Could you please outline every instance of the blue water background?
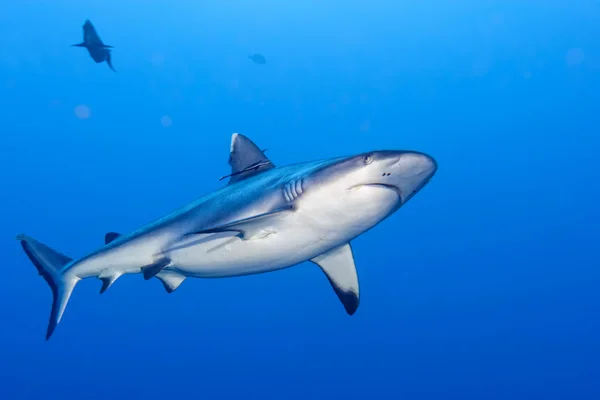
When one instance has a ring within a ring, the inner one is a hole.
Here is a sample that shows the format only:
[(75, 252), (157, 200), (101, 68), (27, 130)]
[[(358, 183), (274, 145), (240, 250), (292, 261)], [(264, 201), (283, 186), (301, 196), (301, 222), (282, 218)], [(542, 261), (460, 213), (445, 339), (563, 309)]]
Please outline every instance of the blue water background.
[[(0, 316), (0, 399), (600, 399), (600, 314), (599, 211), (600, 2), (563, 0), (281, 1), (269, 0), (141, 1), (14, 0), (0, 4)], [(79, 257), (101, 245), (106, 231), (129, 232), (224, 184), (217, 179), (226, 173), (230, 135), (240, 131), (265, 148), (276, 165), (382, 149), (415, 149), (435, 156), (440, 168), (431, 183), (396, 214), (353, 242), (362, 296), (359, 311), (349, 318), (321, 272), (310, 263), (272, 274), (220, 280), (190, 279), (169, 296), (158, 281), (125, 275), (101, 297), (99, 280), (81, 281), (54, 336), (46, 343), (44, 337), (52, 295), (13, 237), (23, 232), (70, 256)], [(113, 46), (114, 73), (104, 64), (95, 64), (83, 49), (68, 46), (81, 41), (83, 21), (91, 19), (104, 42)], [(246, 57), (255, 51), (266, 55), (267, 65), (255, 65)]]

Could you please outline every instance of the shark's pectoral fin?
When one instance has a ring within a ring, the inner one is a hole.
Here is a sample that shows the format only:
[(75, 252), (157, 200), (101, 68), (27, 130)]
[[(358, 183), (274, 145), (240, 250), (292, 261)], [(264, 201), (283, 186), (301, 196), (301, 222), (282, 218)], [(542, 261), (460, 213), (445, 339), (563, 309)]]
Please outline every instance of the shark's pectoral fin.
[(144, 279), (148, 280), (153, 277), (164, 269), (171, 261), (167, 258), (162, 258), (151, 264), (145, 266), (141, 268)]
[(105, 244), (108, 244), (115, 240), (119, 237), (121, 236), (121, 234), (114, 232), (109, 232), (105, 234)]
[(158, 278), (162, 283), (165, 289), (169, 293), (171, 293), (177, 289), (186, 278), (186, 276), (174, 271), (167, 270), (163, 270), (156, 274), (156, 278)]
[(122, 275), (122, 273), (116, 273), (107, 269), (108, 270), (103, 270), (98, 276), (98, 277), (102, 282), (102, 286), (100, 290), (100, 294), (102, 294)]
[(292, 205), (287, 205), (272, 211), (247, 218), (226, 223), (218, 226), (212, 227), (193, 233), (194, 234), (205, 234), (231, 231), (239, 233), (242, 239), (246, 240), (263, 238), (271, 234), (276, 232), (273, 222), (277, 220), (277, 217), (281, 217), (294, 210)]
[(359, 305), (359, 283), (351, 247), (349, 243), (335, 248), (312, 259), (311, 261), (319, 266), (325, 274), (338, 297), (349, 315), (354, 314)]
[(191, 233), (184, 236), (180, 239), (172, 243), (170, 247), (163, 250), (163, 254), (168, 257), (168, 254), (172, 252), (177, 251), (196, 246), (202, 246), (207, 253), (211, 251), (215, 250), (228, 243), (239, 240), (239, 232), (227, 231), (226, 232), (203, 234), (199, 234)]

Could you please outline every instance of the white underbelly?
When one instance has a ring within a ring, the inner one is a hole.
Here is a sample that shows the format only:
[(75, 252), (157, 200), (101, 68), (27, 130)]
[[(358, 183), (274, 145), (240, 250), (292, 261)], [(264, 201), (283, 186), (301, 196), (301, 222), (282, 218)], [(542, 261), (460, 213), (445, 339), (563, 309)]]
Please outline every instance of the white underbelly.
[(170, 269), (175, 269), (186, 276), (205, 277), (220, 277), (244, 275), (271, 271), (288, 267), (311, 259), (337, 246), (348, 242), (385, 218), (396, 205), (398, 201), (397, 195), (389, 189), (371, 187), (364, 190), (363, 195), (369, 194), (369, 196), (350, 196), (346, 199), (333, 199), (314, 196), (310, 201), (298, 202), (298, 208), (294, 211), (272, 219), (266, 223), (264, 232), (250, 239), (242, 239), (233, 232), (200, 236), (181, 243), (164, 253), (171, 261)]
[(236, 276), (271, 271), (294, 265), (312, 258), (332, 247), (332, 241), (301, 232), (291, 235), (280, 232), (260, 239), (244, 240), (237, 237), (232, 237), (227, 240), (220, 240), (212, 246), (202, 245), (166, 253), (171, 262), (169, 269), (173, 268), (187, 276), (206, 277), (215, 277)]

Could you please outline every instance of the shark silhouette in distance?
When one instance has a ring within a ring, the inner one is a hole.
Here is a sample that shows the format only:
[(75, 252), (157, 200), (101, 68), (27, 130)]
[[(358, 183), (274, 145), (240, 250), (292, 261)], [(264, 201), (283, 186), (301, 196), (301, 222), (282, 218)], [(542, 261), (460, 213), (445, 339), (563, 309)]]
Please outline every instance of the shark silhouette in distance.
[(323, 271), (348, 314), (353, 315), (359, 306), (359, 284), (350, 242), (394, 213), (430, 181), (437, 169), (437, 163), (432, 157), (420, 152), (386, 150), (276, 167), (252, 141), (240, 134), (232, 134), (229, 162), (231, 169), (227, 185), (129, 234), (106, 233), (104, 246), (75, 261), (26, 235), (17, 236), (26, 254), (53, 291), (53, 301), (46, 339), (50, 338), (62, 317), (75, 285), (82, 279), (95, 277), (102, 281), (101, 293), (105, 292), (121, 275), (141, 273), (146, 280), (153, 278), (159, 279), (169, 294), (177, 289), (186, 278), (221, 278), (263, 273), (283, 269), (307, 261), (314, 263)]
[(103, 43), (92, 24), (89, 20), (86, 20), (83, 26), (83, 42), (71, 46), (78, 47), (83, 47), (87, 49), (92, 59), (97, 63), (101, 63), (106, 61), (110, 69), (116, 72), (112, 64), (111, 49), (114, 47)]
[(261, 54), (255, 53), (257, 54), (251, 54), (247, 57), (255, 63), (258, 64), (262, 65), (266, 64), (266, 58)]

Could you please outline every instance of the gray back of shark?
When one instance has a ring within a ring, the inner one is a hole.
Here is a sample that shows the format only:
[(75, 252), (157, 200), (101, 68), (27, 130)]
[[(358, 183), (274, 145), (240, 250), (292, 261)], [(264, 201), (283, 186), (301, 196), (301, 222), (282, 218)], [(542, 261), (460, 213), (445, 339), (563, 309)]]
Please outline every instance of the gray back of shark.
[(323, 271), (348, 314), (353, 315), (359, 306), (359, 284), (350, 242), (395, 212), (429, 182), (437, 168), (436, 162), (426, 154), (409, 151), (375, 151), (356, 155), (276, 167), (254, 143), (242, 135), (234, 134), (231, 143), (229, 163), (231, 167), (228, 184), (169, 214), (126, 235), (110, 232), (105, 235), (105, 245), (79, 259), (74, 260), (25, 235), (17, 236), (23, 249), (52, 290), (53, 302), (46, 338), (50, 337), (61, 319), (74, 287), (82, 279), (93, 277), (102, 280), (101, 294), (105, 291), (123, 274), (141, 273), (146, 280), (153, 278), (159, 279), (170, 294), (188, 277), (219, 278), (264, 273), (289, 267), (310, 260)]

